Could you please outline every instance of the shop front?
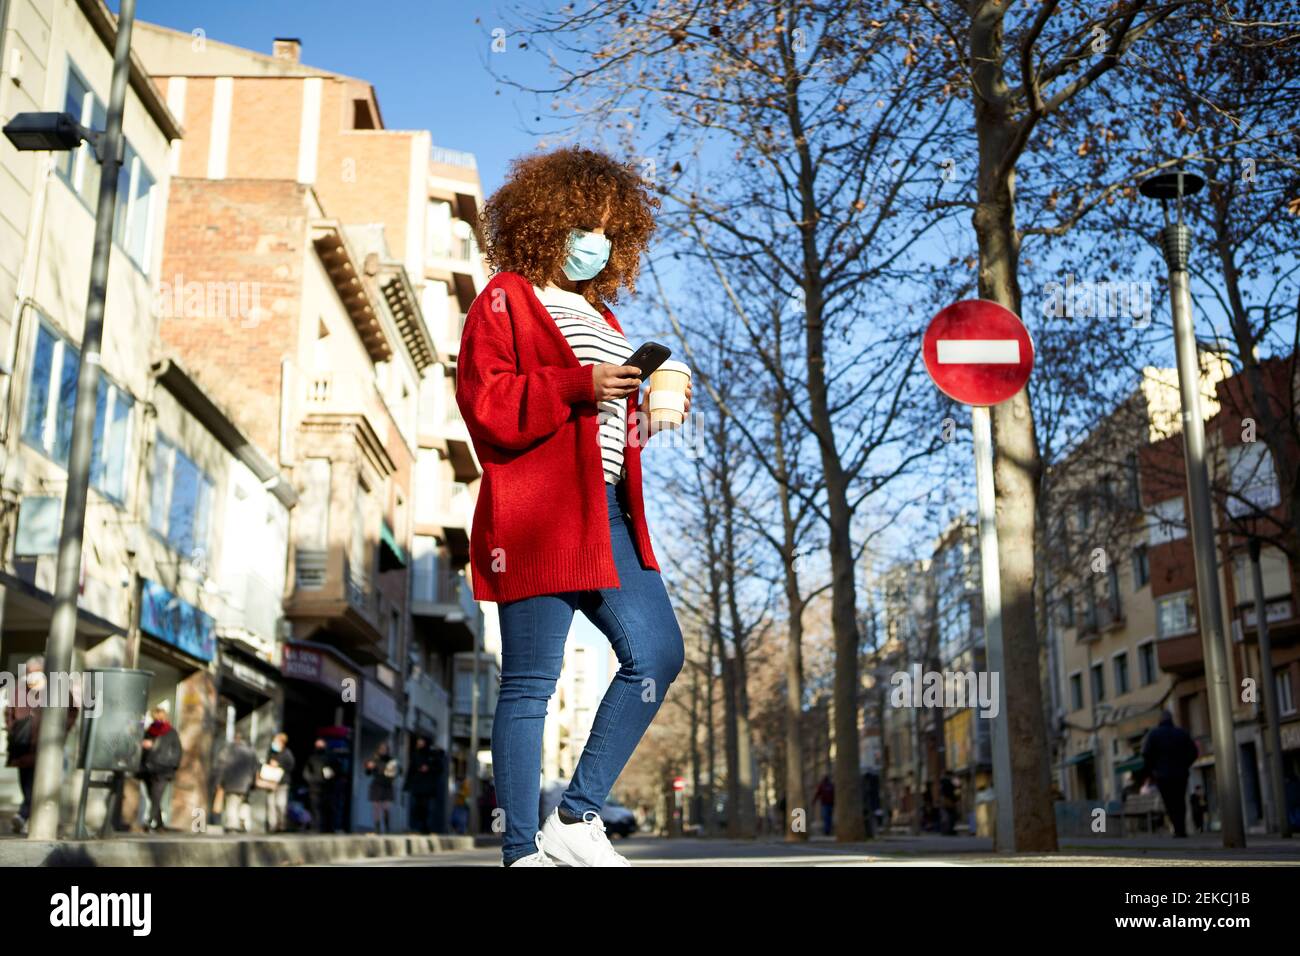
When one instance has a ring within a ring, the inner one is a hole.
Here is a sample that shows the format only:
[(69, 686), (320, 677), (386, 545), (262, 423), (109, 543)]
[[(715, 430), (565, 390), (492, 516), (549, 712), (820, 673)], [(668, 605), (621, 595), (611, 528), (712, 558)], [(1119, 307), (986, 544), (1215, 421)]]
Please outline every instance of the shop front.
[[(387, 743), (390, 757), (399, 760), (405, 751), (398, 739), (397, 729), (401, 726), (400, 711), (393, 693), (381, 682), (368, 676), (364, 680), (361, 703), (360, 738), (360, 766), (364, 768), (365, 762), (374, 758), (380, 743)], [(376, 831), (378, 827), (369, 799), (369, 790), (372, 778), (362, 770), (354, 782), (354, 829)], [(402, 785), (406, 768), (401, 766), (401, 775), (393, 781), (394, 799), (389, 811), (389, 827), (398, 830), (402, 829), (404, 824)], [(375, 773), (382, 773), (382, 768), (376, 761)]]
[[(183, 753), (182, 761), (164, 801), (164, 824), (188, 829), (196, 811), (207, 813), (211, 795), (211, 771), (218, 701), (214, 667), (217, 646), (214, 620), (209, 614), (152, 580), (141, 578), (139, 596), (139, 651), (134, 666), (151, 673), (148, 701), (150, 711), (162, 707), (180, 736)], [(123, 815), (127, 821), (143, 819), (144, 805), (139, 787), (129, 787)]]
[[(361, 669), (343, 653), (328, 645), (303, 641), (284, 643), (281, 667), (284, 683), (284, 708), (282, 726), (289, 738), (289, 746), (301, 766), (312, 752), (317, 740), (322, 740), (333, 756), (336, 773), (331, 790), (324, 805), (329, 816), (319, 824), (325, 832), (352, 831), (354, 780), (358, 775), (358, 742), (357, 738), (358, 702), (362, 680)], [(291, 796), (308, 804), (307, 796), (295, 789)]]

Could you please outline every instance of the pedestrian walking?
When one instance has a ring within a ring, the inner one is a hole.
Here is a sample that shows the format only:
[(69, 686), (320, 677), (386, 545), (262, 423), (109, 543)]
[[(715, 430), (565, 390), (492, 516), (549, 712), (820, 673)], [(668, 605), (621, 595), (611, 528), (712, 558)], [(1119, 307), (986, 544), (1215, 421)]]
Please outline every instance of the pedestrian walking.
[(313, 751), (304, 762), (303, 780), (307, 787), (312, 830), (319, 833), (334, 831), (334, 784), (338, 771), (337, 765), (323, 738), (315, 740)]
[(422, 735), (415, 738), (405, 787), (410, 799), (409, 826), (415, 832), (426, 834), (432, 832), (432, 809), (439, 769), (428, 739)]
[(1195, 829), (1200, 833), (1205, 832), (1205, 822), (1207, 806), (1201, 787), (1197, 785), (1189, 799), (1189, 803)]
[(263, 787), (267, 792), (267, 833), (282, 832), (288, 830), (288, 802), (291, 786), (291, 777), (296, 765), (294, 755), (288, 747), (288, 734), (281, 732), (273, 737), (258, 779), (267, 781)]
[(940, 832), (945, 835), (955, 835), (955, 825), (958, 815), (958, 795), (956, 782), (951, 774), (944, 773), (940, 781), (941, 822)]
[[(456, 400), (486, 474), (470, 546), (475, 598), (496, 601), (500, 613), (501, 675), (492, 736), (493, 768), (505, 824), (502, 855), (504, 865), (551, 866), (550, 855), (570, 865), (629, 865), (611, 846), (598, 811), (655, 716), (684, 661), (684, 641), (651, 545), (642, 488), (639, 396), (642, 371), (627, 363), (634, 349), (609, 307), (623, 289), (631, 291), (655, 226), (653, 214), (659, 203), (636, 168), (590, 149), (568, 147), (515, 160), (505, 183), (485, 204), (486, 254), (495, 274), (467, 313), (458, 367)], [(561, 801), (538, 829), (538, 814), (544, 717), (561, 671), (567, 634), (579, 610), (609, 639), (620, 665), (599, 706), (584, 750)], [(673, 397), (685, 415), (691, 401), (689, 387)]]
[[(38, 655), (28, 659), (25, 666), (23, 680), (24, 687), (15, 689), (15, 699), (6, 705), (4, 718), (7, 741), (6, 765), (17, 769), (21, 795), (21, 801), (18, 812), (11, 820), (11, 827), (15, 833), (26, 835), (30, 817), (39, 739), (43, 713), (51, 704), (48, 698), (50, 688), (43, 656)], [(74, 695), (72, 700), (66, 701), (65, 736), (75, 723), (79, 712), (79, 703), (75, 695), (77, 688), (76, 682), (70, 682)]]
[(1164, 711), (1157, 726), (1148, 733), (1142, 751), (1146, 773), (1154, 780), (1177, 837), (1186, 837), (1186, 792), (1190, 770), (1198, 755), (1196, 744), (1187, 732), (1174, 724), (1172, 712)]
[(183, 757), (183, 749), (179, 734), (173, 725), (169, 722), (167, 709), (160, 706), (153, 710), (151, 723), (146, 729), (141, 745), (142, 751), (139, 778), (147, 790), (149, 803), (148, 829), (153, 831), (165, 829), (163, 814), (164, 793), (174, 777)]
[(251, 812), (248, 801), (248, 797), (255, 784), (259, 768), (259, 764), (255, 752), (238, 731), (223, 754), (218, 766), (219, 794), (214, 808), (222, 815), (223, 830), (247, 832), (251, 829)]
[(462, 778), (457, 785), (451, 815), (451, 829), (454, 834), (465, 834), (468, 828), (469, 812), (469, 784), (468, 779)]
[(384, 740), (378, 746), (373, 756), (364, 765), (365, 773), (371, 778), (367, 794), (372, 806), (372, 819), (376, 832), (391, 833), (390, 813), (393, 800), (396, 779), (401, 771), (398, 761), (391, 756), (388, 743)]
[(833, 827), (834, 787), (831, 777), (828, 773), (822, 779), (815, 790), (813, 798), (814, 802), (820, 804), (823, 823), (823, 829), (824, 835), (831, 835)]

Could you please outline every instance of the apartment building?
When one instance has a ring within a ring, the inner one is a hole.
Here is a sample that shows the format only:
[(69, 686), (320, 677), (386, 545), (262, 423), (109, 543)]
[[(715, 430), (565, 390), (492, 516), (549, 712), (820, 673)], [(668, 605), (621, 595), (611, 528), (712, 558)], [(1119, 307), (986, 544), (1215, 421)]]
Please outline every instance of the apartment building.
[[(242, 398), (237, 415), (292, 478), (303, 503), (291, 530), (293, 558), (285, 605), (288, 641), (280, 667), (295, 691), (286, 697), (285, 725), (299, 750), (323, 733), (355, 768), (385, 739), (400, 755), (419, 732), (464, 761), (469, 742), (467, 702), (455, 700), (463, 656), (484, 645), (486, 627), (465, 578), (470, 520), (480, 468), (452, 398), (462, 316), (485, 281), (473, 227), (482, 198), (472, 155), (432, 149), (430, 132), (386, 129), (373, 87), (366, 81), (305, 65), (297, 39), (275, 39), (268, 55), (141, 23), (138, 48), (168, 103), (192, 132), (169, 158), (178, 187), (170, 213), (180, 226), (163, 268), (177, 282), (246, 284), (256, 300), (237, 327), (191, 316), (165, 323), (164, 334), (208, 388)], [(353, 678), (361, 689), (357, 700), (341, 699), (337, 682)], [(360, 805), (364, 780), (353, 772), (353, 803)], [(490, 689), (495, 657), (481, 661)], [(353, 826), (370, 825), (360, 806)]]
[[(78, 621), (73, 667), (137, 667), (150, 672), (149, 705), (168, 708), (186, 753), (167, 800), (171, 819), (191, 820), (190, 810), (208, 808), (214, 726), (275, 709), (266, 651), (278, 637), (289, 511), (297, 501), (290, 484), (223, 407), (199, 389), (184, 364), (159, 344), (158, 317), (173, 291), (160, 281), (171, 146), (181, 135), (181, 125), (137, 58), (133, 58), (124, 121), (125, 151), (115, 211)], [(5, 342), (4, 392), (0, 407), (0, 447), (3, 451), (0, 571), (4, 610), (0, 662), (10, 672), (45, 648), (90, 265), (100, 165), (89, 145), (63, 153), (17, 153), (6, 140), (0, 142), (0, 284), (4, 304), (0, 326)], [(65, 111), (93, 130), (104, 128), (116, 29), (114, 17), (100, 0), (16, 0), (4, 6), (0, 113)], [(0, 808), (18, 802), (11, 780), (0, 774)], [(81, 774), (67, 777), (65, 818), (74, 805)], [(123, 811), (128, 822), (139, 808), (139, 793), (128, 786)], [(68, 741), (69, 767), (78, 764), (78, 734)], [(90, 801), (90, 825), (103, 818), (102, 800)], [(241, 557), (236, 541), (253, 552)]]
[[(1174, 435), (1181, 444), (1177, 379), (1173, 369), (1147, 369), (1134, 392), (1046, 471), (1044, 482), (1049, 547), (1044, 550), (1043, 579), (1054, 761), (1057, 788), (1067, 801), (1102, 802), (1121, 800), (1141, 765), (1140, 750), (1145, 733), (1157, 723), (1173, 683), (1157, 661), (1156, 597), (1160, 584), (1152, 585), (1153, 560), (1159, 566), (1169, 525), (1160, 517), (1170, 506), (1143, 499), (1153, 491), (1141, 481), (1141, 451)], [(1208, 400), (1223, 369), (1216, 365), (1206, 378), (1202, 397)]]
[(875, 583), (870, 604), (872, 611), (871, 631), (877, 636), (877, 648), (867, 662), (875, 703), (867, 708), (867, 722), (881, 739), (880, 774), (882, 800), (886, 809), (885, 825), (909, 830), (920, 825), (920, 812), (927, 798), (937, 806), (939, 780), (943, 772), (944, 727), (942, 710), (895, 707), (891, 699), (894, 677), (919, 663), (923, 670), (938, 669), (938, 638), (931, 557), (926, 557), (886, 567)]
[[(455, 685), (467, 692), (453, 694), (450, 745), (453, 773), (461, 778), (469, 773), (471, 727), (476, 725), (479, 743), (475, 766), (490, 765), (490, 740), (500, 662), (500, 643), (495, 606), (484, 604), (482, 614), (475, 614), (471, 584), (465, 572), (469, 557), (469, 532), (481, 469), (455, 399), (457, 359), (466, 312), (486, 283), (479, 219), (483, 195), (473, 154), (435, 147), (427, 165), (427, 210), (423, 268), (423, 308), (442, 359), (422, 381), (423, 423), (418, 454), (419, 486), (434, 491), (421, 499), (415, 541), (416, 629), (431, 636), (427, 646), (454, 654)], [(479, 673), (478, 719), (471, 721), (473, 673)], [(457, 615), (456, 607), (464, 608), (464, 618)]]
[[(1216, 382), (1215, 414), (1207, 424), (1225, 632), (1228, 636), (1228, 685), (1235, 689), (1232, 711), (1245, 825), (1263, 831), (1274, 812), (1266, 758), (1263, 697), (1258, 685), (1271, 678), (1279, 703), (1284, 772), (1293, 799), (1300, 772), (1300, 718), (1295, 705), (1295, 692), (1300, 683), (1300, 627), (1296, 567), (1285, 555), (1296, 553), (1286, 497), (1272, 455), (1257, 429), (1259, 415), (1249, 384), (1239, 375)], [(1157, 612), (1158, 663), (1173, 679), (1170, 707), (1178, 723), (1196, 738), (1201, 755), (1193, 769), (1192, 785), (1204, 788), (1212, 821), (1217, 815), (1215, 751), (1211, 733), (1191, 540), (1185, 519), (1186, 499), (1181, 440), (1167, 439), (1143, 452), (1143, 476), (1152, 489), (1150, 506), (1163, 516), (1165, 530), (1159, 550), (1152, 553), (1152, 572)], [(1265, 675), (1260, 661), (1249, 538), (1259, 536), (1266, 619), (1272, 644), (1272, 674)], [(1285, 407), (1286, 397), (1295, 393), (1289, 379), (1295, 370), (1291, 359), (1264, 362), (1265, 389), (1270, 401)], [(1283, 474), (1293, 474), (1297, 462), (1283, 463)]]
[[(969, 515), (963, 515), (952, 522), (936, 543), (931, 563), (934, 585), (939, 671), (959, 675), (978, 675), (986, 671), (986, 653), (983, 620), (982, 581), (977, 527)], [(943, 710), (943, 769), (957, 786), (958, 820), (963, 823), (974, 820), (980, 794), (992, 787), (991, 720), (979, 716), (979, 707), (968, 705)], [(981, 835), (991, 835), (989, 814), (985, 813)]]

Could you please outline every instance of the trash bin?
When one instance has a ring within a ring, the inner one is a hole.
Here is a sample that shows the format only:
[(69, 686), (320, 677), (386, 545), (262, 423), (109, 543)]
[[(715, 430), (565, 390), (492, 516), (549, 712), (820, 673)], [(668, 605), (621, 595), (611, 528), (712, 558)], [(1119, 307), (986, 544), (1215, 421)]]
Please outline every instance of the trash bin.
[(154, 675), (151, 671), (117, 668), (100, 668), (87, 671), (100, 698), (97, 703), (98, 716), (84, 712), (82, 750), (80, 766), (85, 771), (113, 771), (134, 774), (139, 770), (142, 753), (141, 745), (144, 731), (150, 683)]

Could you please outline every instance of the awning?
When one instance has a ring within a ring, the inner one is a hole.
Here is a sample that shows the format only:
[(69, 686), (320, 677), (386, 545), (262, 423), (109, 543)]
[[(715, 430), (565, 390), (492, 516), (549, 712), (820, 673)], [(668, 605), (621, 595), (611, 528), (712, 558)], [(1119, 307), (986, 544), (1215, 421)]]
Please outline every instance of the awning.
[(380, 571), (387, 571), (407, 566), (407, 558), (404, 551), (397, 541), (394, 534), (386, 522), (381, 522), (380, 535), (381, 548), (380, 553)]
[(1068, 758), (1065, 762), (1065, 766), (1072, 766), (1094, 759), (1094, 753), (1090, 750), (1078, 753)]
[(1137, 772), (1141, 770), (1145, 767), (1145, 759), (1139, 754), (1132, 756), (1116, 765), (1114, 769), (1116, 773), (1133, 772)]

